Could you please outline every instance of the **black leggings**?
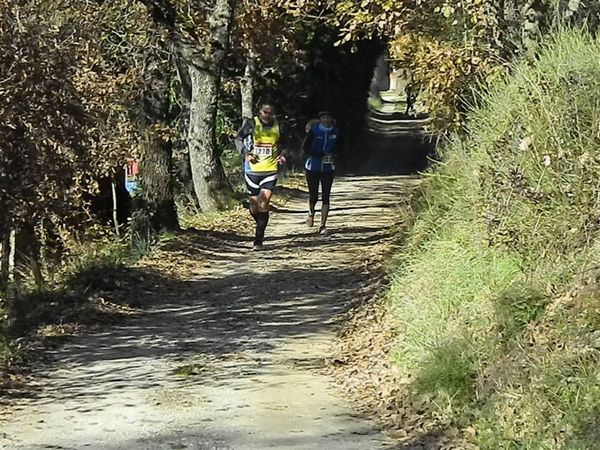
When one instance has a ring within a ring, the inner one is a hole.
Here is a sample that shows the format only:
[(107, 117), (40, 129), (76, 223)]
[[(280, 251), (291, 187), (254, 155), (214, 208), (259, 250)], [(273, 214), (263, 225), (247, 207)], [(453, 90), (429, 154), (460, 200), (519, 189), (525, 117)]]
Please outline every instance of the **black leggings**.
[(306, 170), (306, 176), (310, 197), (309, 203), (314, 206), (317, 203), (319, 195), (319, 183), (321, 183), (322, 191), (322, 205), (330, 205), (330, 195), (334, 177), (334, 172), (313, 172)]

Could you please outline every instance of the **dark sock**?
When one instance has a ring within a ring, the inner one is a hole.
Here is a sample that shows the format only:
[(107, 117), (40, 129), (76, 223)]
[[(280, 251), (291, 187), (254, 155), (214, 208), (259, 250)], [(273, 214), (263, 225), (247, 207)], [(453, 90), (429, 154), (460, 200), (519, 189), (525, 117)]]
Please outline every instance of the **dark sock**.
[(269, 217), (269, 212), (257, 212), (256, 215), (256, 222), (257, 222), (255, 239), (254, 244), (262, 244), (264, 239), (266, 227), (268, 223)]

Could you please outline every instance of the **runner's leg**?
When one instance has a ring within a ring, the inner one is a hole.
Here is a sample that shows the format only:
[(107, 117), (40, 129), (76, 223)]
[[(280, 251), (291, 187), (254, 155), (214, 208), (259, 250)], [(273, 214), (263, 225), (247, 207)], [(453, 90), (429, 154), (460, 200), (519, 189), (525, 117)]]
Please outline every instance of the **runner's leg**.
[(251, 215), (255, 221), (256, 223), (257, 217), (256, 213), (257, 215), (259, 208), (259, 203), (258, 196), (250, 196), (249, 199), (249, 210)]
[(315, 212), (316, 204), (318, 202), (319, 188), (319, 173), (308, 171), (306, 171), (306, 176), (307, 184), (309, 191), (309, 212), (307, 218), (307, 224), (310, 228), (313, 224)]
[(256, 214), (256, 220), (257, 224), (254, 244), (257, 246), (262, 246), (263, 240), (264, 240), (265, 232), (269, 219), (269, 210), (270, 200), (272, 196), (272, 191), (268, 189), (261, 189), (257, 200), (258, 200), (257, 207), (258, 205), (258, 210)]
[(322, 204), (321, 225), (320, 229), (323, 230), (326, 228), (326, 224), (330, 208), (330, 195), (333, 182), (334, 178), (334, 172), (325, 172), (321, 174), (322, 198)]
[(247, 173), (245, 175), (245, 180), (247, 185), (249, 197), (249, 210), (256, 223), (256, 228), (254, 244), (255, 248), (262, 246), (262, 239), (260, 239), (262, 229), (262, 234), (264, 237), (264, 228), (262, 224), (264, 218), (260, 213), (260, 178)]
[(272, 197), (272, 190), (269, 189), (261, 188), (258, 198), (258, 212), (269, 212), (270, 201)]

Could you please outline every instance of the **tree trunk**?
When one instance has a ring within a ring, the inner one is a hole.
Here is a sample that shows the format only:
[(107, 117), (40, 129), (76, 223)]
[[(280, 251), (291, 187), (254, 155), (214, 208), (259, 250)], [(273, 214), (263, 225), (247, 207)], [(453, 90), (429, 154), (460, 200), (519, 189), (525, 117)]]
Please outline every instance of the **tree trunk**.
[(140, 199), (143, 207), (147, 212), (151, 227), (154, 231), (175, 230), (180, 229), (173, 194), (173, 186), (171, 174), (172, 164), (172, 150), (171, 143), (160, 138), (147, 136), (144, 152), (140, 160), (140, 184), (141, 188)]
[[(171, 30), (162, 30), (157, 28), (151, 31), (150, 39), (152, 44), (146, 58), (144, 70), (145, 89), (143, 99), (141, 124), (145, 138), (142, 154), (139, 162), (140, 174), (140, 193), (136, 197), (136, 209), (142, 210), (144, 214), (140, 215), (138, 210), (137, 218), (149, 221), (148, 226), (155, 231), (180, 229), (175, 206), (172, 176), (172, 141), (167, 134), (172, 124), (170, 97), (170, 90), (174, 69), (172, 63), (170, 44)], [(143, 224), (136, 220), (133, 226), (147, 228)]]
[(9, 257), (11, 249), (10, 244), (10, 230), (7, 229), (2, 236), (2, 241), (0, 244), (0, 293), (2, 294), (2, 298), (6, 300), (8, 295), (9, 273)]
[(118, 202), (117, 195), (116, 180), (115, 182), (116, 177), (113, 173), (111, 184), (111, 189), (113, 205), (113, 222), (115, 229), (115, 234), (117, 238), (120, 238), (120, 229), (118, 217)]
[(15, 268), (15, 262), (16, 232), (14, 229), (10, 229), (6, 237), (7, 238), (3, 246), (3, 264), (5, 264), (5, 269), (3, 266), (3, 272), (6, 271), (5, 294), (6, 309), (9, 317), (8, 324), (9, 328), (12, 327), (14, 316), (15, 318), (16, 304)]
[[(190, 160), (189, 149), (186, 141), (185, 144), (179, 146), (176, 161), (177, 166), (176, 172), (180, 187), (179, 194), (184, 196), (186, 204), (190, 203), (197, 207), (199, 207), (195, 193)], [(191, 81), (187, 64), (180, 58), (176, 58), (177, 73), (180, 81), (180, 107), (179, 111), (180, 123), (179, 128), (182, 136), (189, 128), (189, 114), (192, 94)]]
[(217, 147), (215, 126), (221, 77), (221, 68), (226, 54), (235, 2), (231, 0), (216, 0), (215, 5), (208, 17), (210, 36), (205, 49), (199, 48), (198, 44), (181, 39), (179, 43), (182, 56), (187, 63), (191, 88), (191, 99), (188, 132), (187, 136), (194, 187), (200, 207), (204, 212), (222, 210), (231, 204), (233, 191), (225, 175)]
[(256, 71), (256, 66), (255, 57), (252, 51), (250, 51), (246, 61), (246, 64), (244, 74), (240, 81), (241, 104), (242, 116), (243, 119), (251, 119), (253, 116), (254, 92), (254, 79)]
[[(11, 251), (15, 254), (13, 266), (17, 269), (13, 271), (12, 279), (19, 283), (27, 274), (30, 269), (37, 287), (42, 287), (44, 282), (41, 263), (41, 244), (33, 222), (23, 223), (14, 230), (14, 243), (10, 243)], [(9, 280), (11, 277), (9, 268), (9, 270)]]
[(190, 69), (193, 91), (192, 103), (190, 109), (190, 121), (188, 133), (188, 142), (191, 168), (195, 191), (201, 210), (205, 212), (225, 209), (233, 196), (233, 192), (224, 172), (217, 149), (215, 127), (219, 85), (217, 77), (205, 70), (201, 70), (194, 67)]
[(523, 47), (531, 54), (535, 53), (538, 48), (540, 40), (544, 32), (547, 19), (546, 15), (548, 6), (543, 0), (529, 0), (526, 4), (524, 11), (523, 38)]

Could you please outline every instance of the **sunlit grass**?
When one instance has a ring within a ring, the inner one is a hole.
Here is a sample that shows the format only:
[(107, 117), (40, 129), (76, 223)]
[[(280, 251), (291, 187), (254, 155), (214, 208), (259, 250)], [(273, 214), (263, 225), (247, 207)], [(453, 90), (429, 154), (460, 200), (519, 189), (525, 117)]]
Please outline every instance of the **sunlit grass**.
[(417, 214), (402, 257), (392, 277), (390, 297), (400, 336), (396, 348), (396, 361), (401, 371), (411, 380), (414, 393), (429, 398), (430, 411), (458, 423), (473, 425), (477, 443), (487, 449), (585, 449), (597, 445), (600, 426), (600, 337), (595, 334), (600, 327), (598, 292), (600, 180), (600, 42), (582, 32), (566, 31), (557, 34), (535, 62), (522, 62), (515, 66), (510, 77), (482, 93), (481, 107), (471, 113), (468, 134), (449, 143), (444, 150), (444, 162), (427, 175), (416, 205)]

